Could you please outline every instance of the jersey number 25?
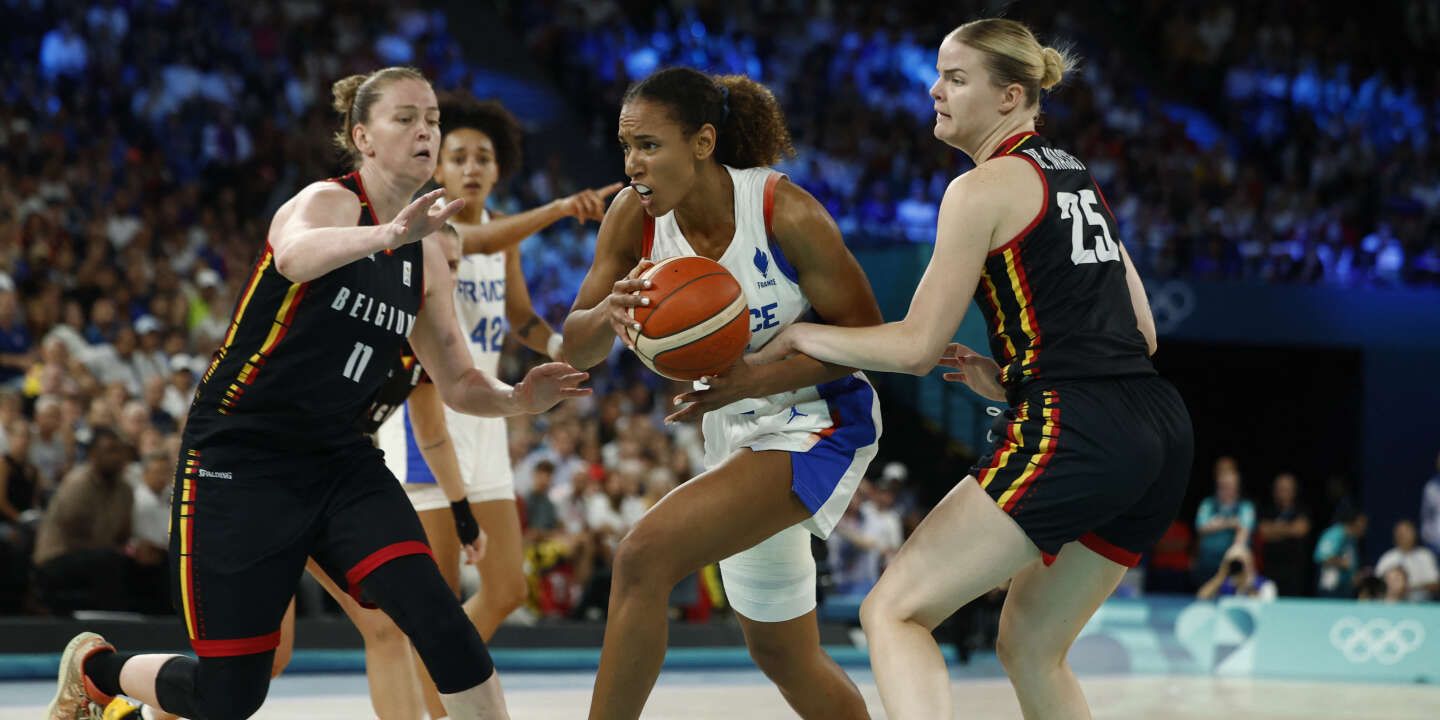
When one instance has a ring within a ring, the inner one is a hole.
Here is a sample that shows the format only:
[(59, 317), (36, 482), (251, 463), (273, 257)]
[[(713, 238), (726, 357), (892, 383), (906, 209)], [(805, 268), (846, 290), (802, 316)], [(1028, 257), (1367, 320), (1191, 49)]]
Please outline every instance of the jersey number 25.
[[(1110, 233), (1109, 227), (1097, 208), (1097, 197), (1091, 189), (1081, 189), (1078, 193), (1062, 192), (1056, 193), (1056, 202), (1063, 219), (1072, 219), (1072, 262), (1077, 265), (1120, 260), (1118, 247)], [(1093, 247), (1086, 247), (1086, 225), (1099, 228), (1100, 234), (1092, 235)]]

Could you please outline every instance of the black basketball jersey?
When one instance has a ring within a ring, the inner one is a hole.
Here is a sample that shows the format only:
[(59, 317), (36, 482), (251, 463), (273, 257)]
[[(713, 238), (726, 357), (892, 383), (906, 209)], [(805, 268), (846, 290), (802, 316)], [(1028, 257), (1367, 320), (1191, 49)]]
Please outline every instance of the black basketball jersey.
[(405, 403), (412, 391), (422, 383), (430, 381), (407, 342), (402, 348), (400, 354), (392, 364), (390, 371), (374, 398), (369, 408), (357, 420), (355, 427), (362, 433), (373, 434), (399, 407)]
[(1151, 375), (1155, 373), (1131, 303), (1115, 219), (1084, 163), (1034, 132), (1028, 132), (1005, 139), (993, 157), (1011, 155), (1025, 159), (1039, 172), (1044, 190), (1042, 209), (1029, 226), (1013, 239), (988, 254), (975, 296), (986, 317), (993, 356), (1002, 369), (1000, 381), (1013, 391), (1028, 383), (1117, 376)]
[[(422, 243), (415, 243), (362, 258), (305, 283), (293, 283), (277, 271), (268, 241), (236, 303), (228, 332), (202, 379), (191, 407), (186, 433), (192, 446), (214, 441), (238, 442), (260, 446), (312, 448), (346, 444), (361, 437), (356, 425), (391, 373), (421, 308), (424, 283)], [(357, 195), (361, 204), (358, 226), (378, 224), (357, 172), (333, 180)]]

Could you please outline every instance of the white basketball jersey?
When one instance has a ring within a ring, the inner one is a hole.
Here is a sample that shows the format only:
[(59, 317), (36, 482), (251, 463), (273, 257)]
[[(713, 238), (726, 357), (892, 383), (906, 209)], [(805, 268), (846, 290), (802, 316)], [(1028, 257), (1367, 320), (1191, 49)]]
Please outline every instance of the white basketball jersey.
[[(755, 352), (788, 325), (806, 317), (812, 307), (798, 284), (798, 276), (769, 232), (768, 216), (773, 205), (774, 187), (784, 175), (767, 167), (740, 169), (724, 166), (731, 176), (734, 188), (735, 233), (729, 246), (718, 260), (740, 283), (747, 301), (751, 318), (751, 338), (746, 353)], [(673, 211), (657, 218), (645, 217), (644, 256), (655, 262), (671, 257), (697, 254), (682, 234)], [(818, 398), (818, 391), (813, 387), (780, 393), (766, 398), (740, 400), (717, 411), (728, 414), (753, 411), (763, 413), (787, 409), (793, 404)]]
[[(457, 271), (455, 310), (461, 331), (465, 334), (471, 357), (476, 367), (493, 377), (496, 373), (505, 335), (508, 329), (505, 311), (505, 256), (503, 252), (465, 255), (461, 258)], [(457, 412), (446, 406), (445, 417), (463, 480), (470, 494), (503, 484), (513, 489), (513, 476), (510, 464), (505, 420), (501, 418), (483, 418)], [(424, 461), (418, 457), (405, 413), (397, 413), (381, 429), (382, 448), (387, 451), (387, 462), (400, 480), (406, 483), (435, 484), (434, 476), (428, 472), (409, 472), (407, 468)], [(482, 212), (481, 223), (489, 222), (490, 218), (488, 211)], [(383, 442), (392, 435), (393, 451)]]
[[(505, 306), (505, 271), (506, 259), (504, 251), (493, 253), (479, 253), (462, 256), (458, 267), (455, 305), (461, 331), (466, 334), (471, 355), (476, 367), (492, 376), (496, 373), (507, 329)], [(488, 223), (490, 219), (488, 211), (482, 211), (481, 224)]]

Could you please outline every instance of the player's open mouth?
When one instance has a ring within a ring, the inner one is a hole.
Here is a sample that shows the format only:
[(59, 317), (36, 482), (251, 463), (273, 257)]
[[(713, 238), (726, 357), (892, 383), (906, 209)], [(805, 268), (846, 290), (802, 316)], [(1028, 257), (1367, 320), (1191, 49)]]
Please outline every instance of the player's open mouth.
[(422, 150), (416, 153), (415, 153), (414, 157), (420, 158), (422, 157), (427, 159), (431, 157), (430, 151), (426, 150)]
[(653, 189), (646, 185), (638, 183), (632, 183), (632, 186), (636, 192), (638, 194), (643, 198), (647, 198), (653, 194)]

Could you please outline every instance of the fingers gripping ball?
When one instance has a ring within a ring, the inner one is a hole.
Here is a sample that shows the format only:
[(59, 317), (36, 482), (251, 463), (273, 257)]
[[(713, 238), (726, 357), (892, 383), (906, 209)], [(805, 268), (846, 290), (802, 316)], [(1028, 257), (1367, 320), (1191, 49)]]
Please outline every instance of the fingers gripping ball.
[(630, 315), (640, 326), (640, 330), (627, 329), (628, 338), (636, 353), (645, 364), (660, 375), (677, 380), (691, 380), (725, 371), (741, 357), (750, 338), (749, 307), (739, 283), (722, 265), (705, 257), (685, 256), (662, 260), (639, 277), (651, 281), (651, 288), (640, 293), (649, 303), (630, 309)]

